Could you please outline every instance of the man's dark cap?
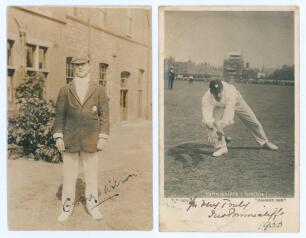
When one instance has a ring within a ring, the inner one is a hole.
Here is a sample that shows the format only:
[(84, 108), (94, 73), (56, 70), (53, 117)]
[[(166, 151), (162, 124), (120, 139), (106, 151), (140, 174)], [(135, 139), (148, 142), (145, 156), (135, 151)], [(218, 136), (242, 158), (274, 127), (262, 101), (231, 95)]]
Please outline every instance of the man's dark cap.
[(210, 81), (209, 85), (210, 91), (212, 94), (219, 93), (223, 90), (223, 85), (221, 80), (217, 79), (215, 80)]
[(85, 56), (79, 56), (77, 57), (73, 57), (71, 63), (72, 64), (81, 64), (88, 63), (90, 61), (89, 57)]

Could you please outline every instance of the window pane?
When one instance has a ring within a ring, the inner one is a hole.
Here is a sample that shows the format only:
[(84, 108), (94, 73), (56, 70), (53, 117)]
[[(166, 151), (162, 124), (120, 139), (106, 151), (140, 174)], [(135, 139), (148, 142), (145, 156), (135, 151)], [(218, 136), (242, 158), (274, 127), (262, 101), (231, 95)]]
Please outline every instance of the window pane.
[(13, 42), (11, 41), (7, 41), (7, 65), (10, 65), (11, 67), (12, 63), (12, 50)]
[(99, 66), (99, 74), (100, 84), (105, 87), (106, 86), (107, 78), (107, 72), (108, 64), (104, 63), (100, 63)]
[(39, 47), (39, 69), (45, 69), (46, 67), (46, 54), (47, 48)]
[(73, 67), (71, 63), (72, 59), (72, 57), (67, 57), (66, 60), (66, 78), (73, 78)]
[(27, 45), (27, 49), (26, 62), (27, 67), (34, 67), (34, 60), (35, 46), (33, 45)]
[(138, 88), (142, 88), (143, 82), (143, 80), (144, 70), (140, 69), (139, 68), (138, 82)]
[(121, 88), (128, 88), (128, 79), (130, 75), (130, 73), (126, 71), (122, 71), (124, 72), (121, 72)]

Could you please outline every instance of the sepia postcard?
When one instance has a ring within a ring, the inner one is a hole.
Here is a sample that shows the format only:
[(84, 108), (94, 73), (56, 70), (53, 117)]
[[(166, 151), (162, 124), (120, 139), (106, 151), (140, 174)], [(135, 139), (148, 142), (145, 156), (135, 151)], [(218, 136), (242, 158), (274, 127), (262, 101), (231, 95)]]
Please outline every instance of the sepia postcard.
[(159, 95), (160, 201), (160, 231), (252, 232), (299, 232), (299, 75), (299, 8), (295, 6), (208, 6), (204, 7), (168, 6), (159, 8)]
[(68, 6), (63, 7), (31, 6), (8, 6), (7, 11), (7, 60), (8, 150), (7, 173), (8, 226), (10, 230), (152, 230), (152, 131), (151, 8), (142, 6), (132, 7)]

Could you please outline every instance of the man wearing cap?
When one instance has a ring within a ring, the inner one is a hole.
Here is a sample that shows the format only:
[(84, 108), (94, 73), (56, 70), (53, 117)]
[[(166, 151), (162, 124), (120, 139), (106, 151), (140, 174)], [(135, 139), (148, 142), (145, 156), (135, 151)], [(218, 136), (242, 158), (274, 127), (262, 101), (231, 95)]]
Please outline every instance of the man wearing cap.
[(56, 141), (56, 146), (63, 156), (63, 165), (64, 179), (62, 193), (62, 204), (61, 213), (57, 220), (61, 222), (66, 221), (72, 213), (74, 206), (78, 201), (75, 201), (75, 192), (76, 182), (78, 175), (80, 160), (83, 163), (86, 186), (85, 193), (87, 210), (94, 219), (101, 219), (102, 216), (99, 210), (97, 177), (98, 173), (98, 155), (97, 151), (102, 151), (109, 135), (109, 122), (108, 101), (103, 87), (99, 85), (98, 81), (91, 78), (89, 72), (89, 57), (74, 57), (72, 61), (75, 77), (71, 82), (60, 89), (57, 100), (54, 127), (54, 137)]
[(278, 147), (270, 142), (267, 137), (261, 124), (256, 117), (252, 110), (245, 101), (237, 89), (232, 85), (220, 80), (212, 80), (209, 85), (209, 90), (204, 95), (202, 99), (202, 120), (209, 130), (208, 137), (208, 141), (213, 144), (216, 150), (213, 154), (214, 157), (220, 156), (228, 152), (226, 141), (223, 131), (224, 128), (234, 123), (234, 117), (235, 113), (249, 130), (250, 130), (256, 141), (264, 148), (277, 151)]
[(174, 66), (172, 65), (171, 64), (168, 74), (168, 89), (172, 90), (173, 88), (173, 83), (175, 76)]

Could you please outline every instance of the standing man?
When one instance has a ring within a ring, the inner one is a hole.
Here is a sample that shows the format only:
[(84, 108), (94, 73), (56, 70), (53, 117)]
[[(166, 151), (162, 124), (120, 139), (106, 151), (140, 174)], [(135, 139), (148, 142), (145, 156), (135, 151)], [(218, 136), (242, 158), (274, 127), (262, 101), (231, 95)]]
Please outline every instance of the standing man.
[(168, 73), (168, 81), (169, 79), (168, 84), (168, 89), (172, 90), (173, 88), (173, 83), (175, 76), (175, 72), (174, 67), (175, 66), (171, 65)]
[(98, 176), (98, 151), (102, 151), (109, 135), (109, 123), (108, 100), (105, 94), (104, 89), (97, 81), (90, 77), (89, 71), (90, 69), (88, 57), (74, 57), (72, 63), (75, 77), (71, 82), (60, 89), (57, 100), (54, 127), (54, 137), (56, 141), (56, 146), (63, 156), (63, 168), (64, 178), (62, 194), (62, 204), (61, 213), (57, 220), (61, 222), (66, 221), (72, 213), (74, 206), (78, 201), (75, 201), (75, 192), (76, 182), (78, 175), (80, 161), (84, 162), (83, 163), (86, 186), (85, 193), (87, 210), (92, 217), (97, 220), (102, 218), (98, 204), (98, 186), (97, 182)]
[(209, 90), (204, 95), (202, 99), (202, 110), (203, 122), (209, 130), (208, 137), (208, 141), (213, 144), (216, 150), (213, 154), (214, 157), (220, 156), (228, 152), (226, 141), (223, 131), (224, 128), (234, 123), (234, 118), (235, 112), (244, 124), (251, 132), (257, 142), (264, 148), (277, 151), (278, 147), (270, 142), (267, 137), (261, 124), (256, 117), (252, 110), (245, 101), (237, 89), (232, 85), (220, 80), (212, 80), (209, 85)]

